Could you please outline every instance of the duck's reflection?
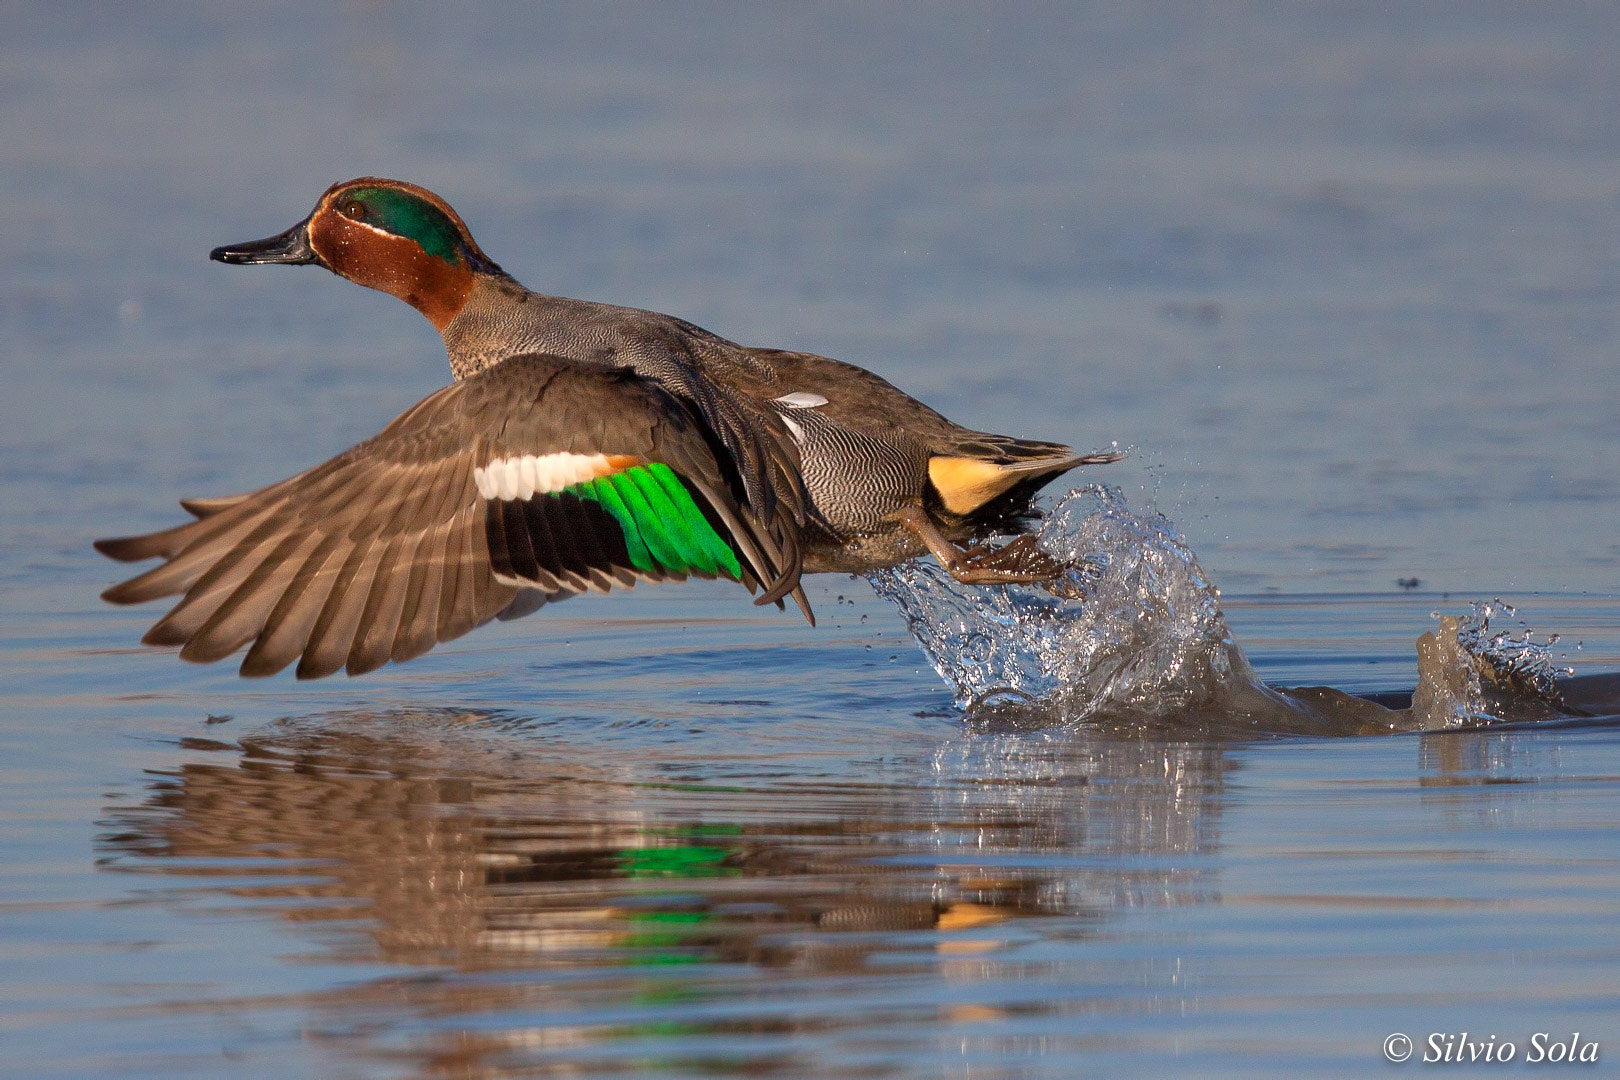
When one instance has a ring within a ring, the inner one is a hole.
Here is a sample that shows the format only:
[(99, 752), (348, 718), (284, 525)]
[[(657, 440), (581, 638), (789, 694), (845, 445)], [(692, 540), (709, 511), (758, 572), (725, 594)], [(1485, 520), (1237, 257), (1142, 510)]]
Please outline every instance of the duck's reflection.
[[(341, 959), (428, 968), (434, 977), (389, 984), (389, 1010), (448, 1021), (408, 1056), (461, 1070), (473, 1059), (498, 1073), (535, 1048), (669, 1034), (674, 1000), (749, 1001), (748, 1018), (723, 1012), (699, 1024), (787, 1032), (803, 1025), (905, 1022), (907, 1009), (937, 1021), (948, 1002), (884, 990), (886, 1004), (871, 1011), (794, 1008), (810, 977), (843, 975), (895, 981), (924, 972), (958, 981), (990, 977), (987, 959), (1038, 937), (1074, 940), (1099, 933), (1118, 907), (1203, 902), (1217, 889), (1210, 875), (1228, 757), (1219, 745), (1107, 740), (1075, 732), (960, 734), (927, 756), (874, 763), (860, 781), (669, 783), (651, 751), (601, 761), (601, 746), (527, 752), (505, 717), (406, 714), (331, 717), (281, 727), (154, 779), (142, 804), (113, 814), (102, 843), (105, 864), (124, 871), (189, 875), (191, 900), (210, 895), (306, 927), (311, 948)], [(751, 1071), (795, 1073), (791, 1055), (776, 1066), (759, 1045), (747, 1054)], [(600, 1015), (629, 1008), (644, 1020), (604, 1022)], [(375, 994), (357, 993), (344, 1007), (378, 1008)], [(483, 1013), (476, 1036), (454, 1019)], [(516, 1009), (527, 1019), (509, 1024), (488, 1019)]]

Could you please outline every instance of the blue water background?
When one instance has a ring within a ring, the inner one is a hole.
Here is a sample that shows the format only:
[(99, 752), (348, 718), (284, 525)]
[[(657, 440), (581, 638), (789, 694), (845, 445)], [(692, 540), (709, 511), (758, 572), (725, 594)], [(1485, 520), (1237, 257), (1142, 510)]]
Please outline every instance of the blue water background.
[(310, 268), (231, 269), (205, 261), (209, 248), (286, 229), (332, 181), (369, 172), (415, 180), (449, 197), (493, 257), (532, 288), (673, 312), (738, 341), (818, 351), (870, 367), (965, 424), (1134, 453), (1102, 476), (1178, 523), (1225, 597), (1230, 624), (1264, 678), (1374, 692), (1413, 685), (1415, 636), (1471, 600), (1503, 595), (1582, 674), (1620, 667), (1620, 9), (1605, 5), (416, 5), (350, 0), (325, 4), (5, 4), (0, 20), (0, 1068), (17, 1076), (781, 1075), (786, 1076), (1365, 1075), (1389, 1032), (1583, 1033), (1620, 1053), (1620, 743), (1611, 727), (1235, 744), (1097, 738), (1083, 730), (1004, 730), (963, 719), (891, 610), (854, 579), (813, 580), (815, 631), (716, 584), (580, 600), (356, 681), (248, 683), (134, 644), (155, 613), (104, 608), (95, 595), (119, 574), (88, 541), (174, 523), (176, 497), (242, 491), (284, 477), (365, 437), (448, 377), (437, 335), (405, 306)]

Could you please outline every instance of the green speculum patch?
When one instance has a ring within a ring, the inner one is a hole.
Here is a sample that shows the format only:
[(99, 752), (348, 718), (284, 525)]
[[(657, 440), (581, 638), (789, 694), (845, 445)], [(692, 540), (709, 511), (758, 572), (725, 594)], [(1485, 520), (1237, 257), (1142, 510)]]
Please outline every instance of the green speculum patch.
[(619, 522), (633, 566), (649, 573), (660, 567), (673, 571), (721, 574), (739, 580), (742, 571), (733, 550), (714, 528), (673, 470), (662, 463), (650, 463), (565, 488), (576, 497), (598, 503)]
[(437, 207), (413, 194), (390, 188), (359, 188), (346, 193), (345, 201), (351, 197), (362, 202), (367, 208), (366, 223), (417, 242), (426, 253), (454, 265), (461, 261), (461, 235), (455, 223)]

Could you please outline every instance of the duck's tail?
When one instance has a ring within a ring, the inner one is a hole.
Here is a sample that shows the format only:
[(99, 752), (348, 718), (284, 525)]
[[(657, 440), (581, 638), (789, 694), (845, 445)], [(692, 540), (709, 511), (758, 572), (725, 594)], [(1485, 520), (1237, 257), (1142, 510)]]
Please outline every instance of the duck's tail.
[(1111, 463), (1127, 456), (1118, 449), (1089, 453), (1077, 453), (1070, 447), (1060, 444), (985, 435), (952, 448), (952, 453), (933, 455), (928, 464), (929, 481), (946, 512), (962, 517), (976, 517), (993, 506), (1004, 504), (1007, 496), (1024, 492), (1026, 498), (1051, 478), (1080, 466)]

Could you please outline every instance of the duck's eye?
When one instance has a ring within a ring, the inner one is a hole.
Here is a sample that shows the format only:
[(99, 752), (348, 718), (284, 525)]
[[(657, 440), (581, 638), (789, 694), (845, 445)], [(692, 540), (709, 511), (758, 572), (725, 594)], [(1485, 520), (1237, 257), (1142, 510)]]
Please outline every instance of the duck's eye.
[(363, 220), (366, 215), (366, 207), (360, 200), (349, 200), (341, 205), (340, 212), (345, 216), (354, 220)]

